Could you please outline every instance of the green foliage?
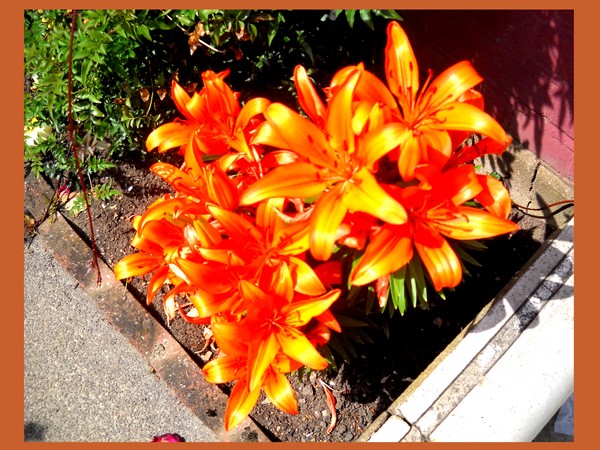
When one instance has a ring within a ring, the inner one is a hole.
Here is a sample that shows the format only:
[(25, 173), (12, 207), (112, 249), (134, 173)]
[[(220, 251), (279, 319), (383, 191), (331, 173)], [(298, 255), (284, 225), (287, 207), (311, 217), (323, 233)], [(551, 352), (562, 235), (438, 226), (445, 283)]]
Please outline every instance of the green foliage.
[[(163, 22), (160, 11), (102, 10), (86, 10), (78, 13), (74, 37), (72, 61), (72, 109), (76, 141), (81, 142), (87, 139), (94, 141), (83, 144), (95, 155), (83, 164), (84, 175), (96, 174), (112, 166), (108, 161), (122, 156), (126, 153), (143, 151), (144, 134), (157, 125), (165, 110), (174, 111), (173, 105), (144, 101), (143, 89), (154, 91), (167, 89), (172, 66), (167, 63), (168, 48), (162, 41), (170, 27)], [(25, 142), (25, 163), (29, 164), (35, 174), (58, 178), (66, 175), (73, 183), (75, 170), (75, 160), (68, 142), (68, 60), (72, 13), (64, 10), (25, 10), (24, 17), (25, 133), (29, 135)], [(41, 128), (51, 131), (42, 136), (35, 132)], [(31, 133), (36, 134), (36, 139), (31, 138)]]
[[(385, 42), (386, 20), (401, 18), (393, 10), (343, 10), (346, 21), (334, 19), (343, 11), (303, 10), (77, 10), (72, 61), (72, 105), (75, 134), (85, 178), (92, 182), (122, 157), (140, 157), (145, 151), (145, 139), (150, 131), (178, 115), (169, 94), (172, 80), (176, 80), (191, 92), (201, 86), (200, 74), (207, 70), (230, 70), (229, 84), (240, 93), (242, 101), (252, 96), (262, 96), (294, 106), (296, 100), (292, 77), (294, 66), (303, 64), (316, 84), (326, 86), (334, 72), (345, 65), (363, 62), (375, 71), (382, 66), (380, 49)], [(24, 161), (36, 176), (63, 179), (75, 190), (78, 184), (75, 160), (68, 139), (68, 61), (72, 10), (24, 10), (24, 78), (25, 82)], [(361, 20), (353, 20), (356, 13)]]
[(373, 17), (383, 17), (381, 18), (401, 21), (402, 17), (394, 10), (333, 10), (330, 14), (323, 16), (323, 21), (327, 18), (332, 18), (336, 19), (339, 15), (343, 13), (351, 29), (354, 27), (355, 18), (357, 13), (360, 18), (371, 30), (375, 29), (373, 22)]
[[(115, 197), (122, 195), (120, 191), (112, 187), (112, 181), (110, 180), (103, 183), (92, 186), (91, 191), (88, 191), (88, 202), (92, 203), (97, 200), (104, 201), (108, 201)], [(86, 204), (84, 196), (82, 192), (78, 192), (64, 205), (66, 210), (70, 211), (73, 216), (76, 216), (86, 209)]]

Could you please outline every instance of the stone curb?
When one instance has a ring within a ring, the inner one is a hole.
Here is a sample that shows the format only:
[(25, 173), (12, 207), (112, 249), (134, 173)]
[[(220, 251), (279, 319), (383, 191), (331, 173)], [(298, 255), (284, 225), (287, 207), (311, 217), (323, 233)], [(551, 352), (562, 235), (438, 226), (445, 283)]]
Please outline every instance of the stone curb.
[[(74, 230), (60, 214), (56, 214), (52, 219), (47, 219), (40, 224), (37, 230), (37, 234), (54, 258), (64, 270), (71, 274), (102, 312), (107, 321), (119, 331), (143, 357), (178, 399), (215, 433), (220, 442), (271, 442), (250, 417), (233, 430), (226, 432), (223, 425), (223, 420), (228, 397), (218, 386), (205, 381), (200, 368), (167, 330), (158, 323), (144, 307), (129, 292), (121, 281), (116, 280), (112, 271), (104, 262), (99, 261), (102, 284), (97, 284), (97, 271), (92, 267), (93, 255), (91, 248)], [(25, 214), (35, 219), (42, 217), (52, 196), (52, 192), (47, 184), (42, 180), (29, 176), (25, 181)]]

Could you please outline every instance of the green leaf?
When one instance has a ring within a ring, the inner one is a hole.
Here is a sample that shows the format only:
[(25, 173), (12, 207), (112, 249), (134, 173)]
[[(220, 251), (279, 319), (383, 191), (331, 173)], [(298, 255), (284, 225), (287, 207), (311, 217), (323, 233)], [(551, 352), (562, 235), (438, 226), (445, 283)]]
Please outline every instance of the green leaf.
[(405, 292), (405, 283), (407, 267), (406, 265), (401, 268), (395, 272), (390, 275), (390, 295), (392, 299), (393, 305), (400, 313), (403, 316), (407, 308)]
[(369, 325), (367, 323), (342, 314), (335, 314), (335, 316), (338, 322), (342, 328), (355, 327), (361, 327)]
[(383, 18), (387, 19), (403, 21), (403, 19), (396, 10), (376, 10), (376, 15), (380, 16)]
[(356, 10), (345, 10), (345, 15), (347, 20), (350, 27), (351, 28), (353, 28)]
[(82, 63), (81, 72), (81, 81), (83, 85), (87, 85), (87, 77), (89, 73), (91, 67), (92, 61), (91, 59), (88, 59)]
[(152, 38), (150, 34), (149, 30), (147, 26), (142, 24), (143, 25), (139, 25), (137, 29), (138, 34), (139, 34), (148, 40), (148, 41), (152, 42)]
[(371, 30), (374, 30), (374, 26), (371, 17), (370, 11), (368, 10), (359, 10), (359, 13), (362, 20)]

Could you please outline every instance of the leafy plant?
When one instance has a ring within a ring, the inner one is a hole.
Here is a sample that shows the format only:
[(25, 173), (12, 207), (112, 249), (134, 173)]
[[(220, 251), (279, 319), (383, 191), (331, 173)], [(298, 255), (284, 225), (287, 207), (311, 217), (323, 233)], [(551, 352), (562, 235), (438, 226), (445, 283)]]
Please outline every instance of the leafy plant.
[[(436, 77), (430, 76), (421, 90), (417, 62), (404, 31), (396, 20), (386, 26), (383, 80), (360, 62), (337, 69), (326, 88), (318, 89), (304, 66), (295, 65), (292, 79), (301, 111), (269, 96), (254, 96), (243, 102), (226, 80), (233, 72), (207, 70), (201, 73), (202, 88), (189, 93), (178, 81), (172, 84), (171, 95), (181, 116), (152, 130), (145, 143), (149, 151), (166, 152), (175, 148), (184, 160), (179, 167), (161, 161), (149, 169), (170, 185), (174, 192), (159, 198), (132, 221), (136, 232), (132, 244), (138, 251), (123, 258), (113, 269), (118, 280), (150, 275), (147, 298), (149, 304), (164, 284), (171, 285), (162, 306), (169, 321), (178, 315), (190, 323), (209, 325), (221, 354), (201, 369), (210, 383), (234, 383), (225, 415), (225, 429), (236, 427), (252, 410), (262, 390), (277, 408), (295, 415), (299, 410), (286, 374), (325, 369), (334, 361), (334, 352), (349, 360), (355, 354), (353, 344), (369, 342), (370, 310), (404, 314), (410, 304), (427, 306), (430, 292), (440, 294), (462, 283), (465, 262), (474, 262), (469, 252), (480, 248), (479, 240), (515, 231), (519, 227), (508, 219), (511, 203), (508, 190), (495, 177), (476, 173), (473, 159), (488, 153), (501, 154), (512, 141), (501, 126), (483, 110), (483, 96), (473, 88), (483, 80), (467, 60), (457, 63)], [(236, 33), (232, 17), (242, 22), (248, 18), (234, 14), (213, 15), (213, 25)], [(485, 136), (474, 146), (465, 142), (474, 132)], [(280, 36), (278, 31), (267, 44), (274, 45)], [(215, 43), (232, 39), (221, 34)]]
[[(172, 107), (155, 97), (151, 100), (143, 98), (143, 89), (156, 93), (168, 83), (172, 67), (167, 61), (168, 52), (162, 46), (154, 44), (152, 35), (162, 40), (171, 28), (162, 21), (159, 11), (103, 10), (86, 10), (77, 15), (72, 58), (73, 83), (72, 114), (76, 125), (75, 138), (82, 145), (83, 169), (86, 176), (99, 176), (108, 168), (114, 167), (114, 160), (128, 153), (144, 151), (143, 142), (148, 128), (157, 126), (163, 115)], [(72, 13), (65, 10), (26, 10), (24, 14), (25, 36), (25, 147), (24, 160), (36, 176), (45, 176), (51, 179), (65, 178), (71, 187), (75, 187), (75, 160), (67, 139), (68, 116), (67, 67)]]

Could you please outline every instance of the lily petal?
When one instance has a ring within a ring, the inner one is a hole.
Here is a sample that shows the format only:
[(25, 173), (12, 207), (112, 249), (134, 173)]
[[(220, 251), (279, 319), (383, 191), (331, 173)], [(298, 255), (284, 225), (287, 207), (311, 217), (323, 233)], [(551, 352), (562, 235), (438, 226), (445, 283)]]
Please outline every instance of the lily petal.
[(359, 137), (359, 153), (358, 157), (368, 169), (372, 170), (377, 161), (392, 150), (398, 147), (404, 138), (407, 131), (404, 125), (399, 122), (393, 122), (372, 130), (364, 134)]
[(321, 194), (330, 183), (330, 181), (322, 179), (321, 170), (312, 164), (304, 162), (298, 162), (276, 168), (254, 183), (245, 191), (241, 194), (240, 203), (243, 205), (248, 205), (256, 203), (268, 198), (277, 197), (300, 198), (308, 198)]
[(339, 298), (341, 291), (337, 289), (329, 292), (321, 296), (304, 300), (296, 301), (287, 305), (282, 308), (281, 313), (285, 315), (285, 323), (292, 327), (299, 327), (308, 323), (313, 317), (318, 316), (323, 313)]
[(325, 293), (325, 287), (311, 266), (304, 261), (291, 255), (289, 258), (291, 266), (294, 283), (294, 287), (295, 291), (305, 295), (313, 296), (317, 296)]
[(173, 148), (178, 148), (188, 143), (193, 136), (197, 128), (197, 124), (192, 124), (180, 121), (175, 121), (173, 122), (162, 125), (151, 132), (146, 139), (146, 147), (147, 151), (151, 151), (157, 147), (160, 153)]
[(469, 131), (482, 134), (500, 143), (504, 143), (507, 139), (506, 133), (496, 120), (486, 113), (475, 106), (465, 103), (454, 102), (445, 107), (437, 112), (434, 116), (439, 120), (438, 124), (433, 123), (429, 126), (433, 128), (438, 128), (448, 130), (460, 130)]
[(475, 70), (469, 61), (465, 60), (455, 64), (448, 68), (437, 77), (423, 95), (431, 95), (431, 103), (433, 108), (439, 107), (440, 105), (457, 101), (464, 93), (484, 80)]
[(444, 288), (449, 288), (457, 286), (462, 281), (462, 267), (459, 258), (446, 240), (438, 233), (424, 227), (420, 226), (415, 228), (414, 239), (414, 244), (428, 273), (436, 291), (440, 291)]
[(419, 88), (419, 71), (416, 59), (408, 38), (405, 32), (397, 22), (390, 22), (387, 28), (387, 42), (385, 52), (385, 57), (386, 77), (390, 90), (398, 99), (403, 110), (413, 107)]
[(446, 235), (454, 239), (464, 240), (479, 239), (487, 238), (509, 233), (518, 230), (520, 227), (511, 221), (502, 218), (480, 209), (466, 206), (457, 207), (455, 218), (444, 220), (443, 225), (440, 226), (440, 230)]
[(270, 368), (264, 383), (263, 387), (266, 395), (273, 405), (279, 409), (289, 414), (298, 414), (298, 409), (294, 391), (286, 376), (281, 373), (276, 369)]
[(358, 211), (367, 213), (388, 223), (395, 224), (401, 224), (406, 222), (407, 218), (407, 214), (403, 206), (386, 192), (379, 184), (371, 172), (366, 167), (362, 167), (352, 178), (353, 182), (347, 184), (342, 200), (346, 208), (354, 212)]
[(148, 284), (146, 300), (147, 305), (151, 304), (153, 299), (157, 293), (164, 284), (168, 277), (169, 273), (169, 269), (167, 265), (165, 265), (158, 268), (154, 273), (150, 279)]
[(275, 334), (281, 347), (281, 351), (288, 356), (314, 370), (322, 370), (329, 366), (327, 362), (314, 347), (302, 332), (295, 328), (287, 327)]
[(324, 261), (328, 260), (331, 255), (334, 246), (338, 228), (342, 222), (348, 210), (343, 201), (341, 201), (343, 197), (341, 185), (337, 185), (327, 192), (322, 194), (315, 204), (311, 219), (309, 231), (310, 251), (314, 258)]
[(159, 267), (164, 264), (164, 259), (161, 257), (151, 255), (141, 252), (126, 255), (126, 256), (116, 263), (113, 269), (116, 279), (120, 280), (129, 278), (131, 277), (145, 275), (155, 270)]
[(364, 255), (352, 271), (350, 277), (350, 282), (354, 285), (365, 285), (381, 277), (392, 273), (398, 270), (408, 263), (413, 258), (412, 227), (410, 224), (396, 226), (384, 226), (373, 236), (365, 251)]
[(215, 384), (219, 384), (226, 383), (245, 377), (246, 373), (246, 367), (247, 363), (246, 358), (242, 358), (238, 356), (224, 355), (207, 363), (201, 368), (207, 382)]
[(478, 178), (483, 188), (482, 192), (475, 197), (478, 202), (491, 213), (503, 219), (507, 219), (512, 209), (512, 201), (509, 192), (502, 182), (491, 176), (487, 175), (478, 175)]
[(253, 390), (248, 390), (248, 382), (245, 377), (237, 381), (231, 392), (229, 400), (226, 408), (224, 420), (225, 430), (229, 431), (241, 423), (249, 414), (258, 400), (260, 393), (260, 386), (259, 386)]
[(247, 127), (251, 119), (256, 116), (263, 113), (271, 103), (268, 99), (260, 97), (256, 97), (249, 100), (241, 109), (239, 114), (236, 119), (235, 126), (236, 129), (243, 129)]
[(287, 144), (286, 149), (290, 149), (319, 166), (326, 167), (330, 164), (331, 156), (324, 156), (323, 151), (327, 152), (327, 155), (334, 154), (323, 132), (312, 122), (302, 117), (297, 113), (281, 103), (272, 103), (264, 113), (264, 116), (274, 130)]
[(317, 92), (312, 82), (308, 76), (305, 68), (300, 65), (296, 65), (294, 72), (294, 81), (298, 97), (298, 101), (302, 109), (319, 128), (324, 128), (326, 109), (324, 104)]
[(350, 74), (343, 84), (330, 101), (328, 111), (327, 120), (325, 126), (332, 146), (337, 149), (342, 149), (349, 154), (353, 154), (355, 150), (355, 137), (352, 124), (353, 120), (353, 110), (352, 106), (353, 100), (353, 92), (360, 78), (360, 71), (356, 70)]
[(256, 338), (249, 344), (248, 361), (249, 389), (253, 390), (260, 386), (265, 372), (273, 361), (280, 347), (280, 343), (276, 336), (276, 333), (265, 333)]

